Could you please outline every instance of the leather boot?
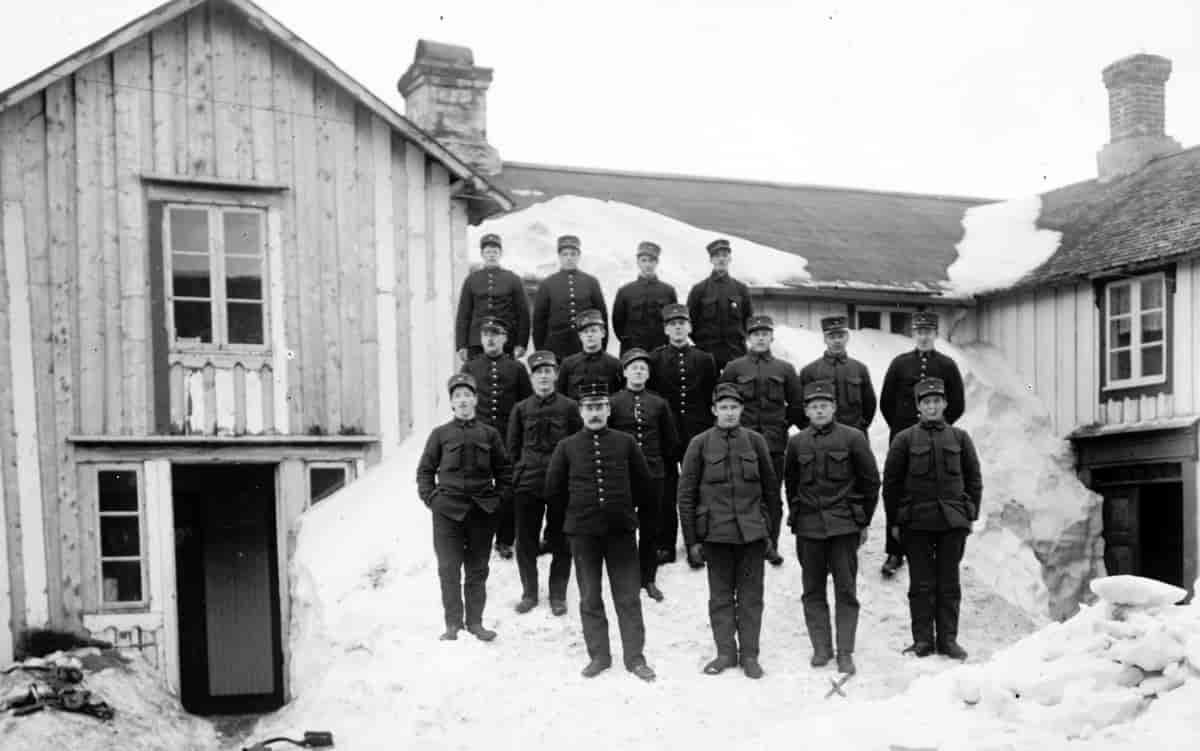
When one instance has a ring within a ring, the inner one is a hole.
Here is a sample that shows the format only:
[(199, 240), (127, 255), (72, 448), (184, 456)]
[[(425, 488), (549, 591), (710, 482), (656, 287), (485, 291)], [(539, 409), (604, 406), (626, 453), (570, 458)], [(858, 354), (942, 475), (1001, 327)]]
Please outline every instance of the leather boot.
[(523, 614), (529, 612), (536, 606), (538, 602), (536, 598), (522, 597), (515, 607), (515, 611), (519, 614)]
[(656, 674), (643, 658), (635, 661), (627, 666), (627, 670), (643, 681), (652, 682), (656, 679)]
[(649, 582), (643, 587), (649, 597), (657, 602), (662, 602), (664, 599), (664, 595), (654, 582)]
[(854, 662), (850, 653), (839, 653), (837, 656), (837, 664), (838, 672), (850, 675), (855, 674), (856, 670)]
[(938, 645), (937, 652), (942, 655), (956, 660), (965, 661), (969, 655), (954, 639)]
[(920, 659), (934, 654), (935, 650), (933, 643), (922, 641), (918, 641), (903, 650), (902, 654), (912, 654)]
[(826, 647), (822, 647), (815, 650), (810, 661), (810, 667), (817, 668), (823, 667), (828, 664), (834, 657), (832, 649)]
[(892, 578), (903, 565), (904, 561), (902, 556), (894, 555), (888, 555), (881, 569), (881, 573), (884, 578)]
[(705, 665), (703, 672), (710, 675), (717, 675), (730, 668), (735, 667), (738, 663), (738, 659), (732, 655), (718, 654), (717, 657)]
[(481, 641), (486, 642), (492, 641), (497, 637), (497, 632), (486, 628), (481, 624), (472, 624), (465, 629), (472, 635)]
[(761, 666), (757, 658), (751, 657), (743, 657), (741, 660), (741, 666), (744, 673), (747, 677), (756, 680), (762, 678), (765, 672)]
[(593, 678), (611, 667), (612, 663), (611, 657), (597, 657), (592, 659), (581, 672), (581, 675), (586, 678)]

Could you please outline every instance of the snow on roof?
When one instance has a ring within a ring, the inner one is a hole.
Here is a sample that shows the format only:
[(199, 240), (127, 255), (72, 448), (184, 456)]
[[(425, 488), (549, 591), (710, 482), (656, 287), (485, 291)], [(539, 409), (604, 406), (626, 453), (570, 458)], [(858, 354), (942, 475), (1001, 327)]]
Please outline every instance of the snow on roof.
[(1039, 195), (967, 208), (963, 217), (964, 237), (956, 246), (958, 257), (947, 269), (951, 289), (958, 294), (977, 294), (1010, 286), (1051, 257), (1057, 250), (1062, 233), (1037, 227), (1037, 221), (1041, 213), (1042, 200)]

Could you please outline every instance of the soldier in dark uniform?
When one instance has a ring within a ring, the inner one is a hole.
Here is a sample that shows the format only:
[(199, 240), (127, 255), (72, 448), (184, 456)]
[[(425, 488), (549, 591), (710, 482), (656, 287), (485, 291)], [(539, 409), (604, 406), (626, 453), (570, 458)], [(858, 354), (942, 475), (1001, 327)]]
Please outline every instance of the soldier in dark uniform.
[(527, 298), (522, 280), (515, 273), (499, 266), (502, 253), (501, 239), (498, 235), (489, 233), (482, 237), (480, 243), (483, 267), (469, 274), (462, 286), (456, 319), (456, 347), (460, 360), (464, 362), (482, 351), (480, 336), (482, 319), (486, 317), (496, 318), (503, 322), (508, 333), (504, 351), (520, 359), (524, 354), (530, 331), (530, 312)]
[(603, 324), (607, 326), (607, 308), (599, 282), (595, 277), (578, 269), (581, 247), (579, 238), (571, 235), (563, 235), (557, 241), (560, 270), (546, 278), (539, 286), (535, 296), (532, 324), (534, 349), (553, 351), (561, 363), (568, 356), (580, 351), (581, 347), (575, 328), (576, 316), (586, 310), (599, 310)]
[[(516, 607), (517, 613), (526, 613), (538, 603), (538, 572), (539, 536), (547, 510), (545, 491), (545, 474), (552, 452), (560, 441), (583, 428), (577, 403), (555, 391), (557, 360), (551, 351), (536, 351), (528, 357), (534, 393), (515, 406), (508, 424), (507, 445), (509, 454), (515, 462), (513, 483), (516, 532), (516, 558), (522, 586), (522, 597)], [(551, 558), (548, 587), (551, 612), (558, 617), (567, 613), (566, 594), (571, 562), (562, 529), (549, 530)]]
[[(776, 479), (782, 482), (784, 453), (787, 445), (789, 425), (799, 425), (803, 420), (803, 394), (795, 369), (789, 362), (774, 357), (770, 350), (773, 339), (773, 320), (768, 316), (753, 316), (748, 323), (748, 340), (749, 353), (730, 362), (721, 373), (718, 381), (735, 384), (744, 399), (744, 409), (741, 415), (742, 425), (763, 435), (770, 450)], [(781, 523), (781, 511), (772, 517), (770, 544), (766, 556), (767, 561), (777, 567), (784, 562), (778, 551), (778, 541)]]
[(612, 396), (609, 427), (633, 435), (644, 455), (653, 480), (647, 496), (651, 500), (638, 507), (638, 540), (642, 585), (649, 596), (657, 602), (665, 598), (656, 583), (657, 559), (660, 519), (662, 515), (664, 467), (668, 456), (672, 459), (679, 454), (678, 439), (670, 409), (665, 399), (646, 388), (650, 373), (650, 355), (640, 348), (627, 350), (622, 358), (626, 387)]
[[(876, 411), (876, 396), (871, 380), (869, 371), (865, 364), (847, 356), (846, 347), (849, 337), (847, 316), (839, 315), (822, 318), (821, 324), (827, 349), (823, 356), (811, 362), (801, 369), (799, 376), (802, 387), (819, 380), (828, 380), (834, 383), (836, 400), (836, 421), (867, 433)], [(807, 424), (807, 417), (802, 421)]]
[(898, 526), (910, 566), (909, 603), (914, 643), (906, 651), (922, 658), (936, 652), (954, 659), (965, 660), (968, 654), (957, 642), (961, 595), (959, 567), (971, 525), (978, 518), (982, 494), (982, 480), (979, 460), (973, 442), (965, 430), (946, 424), (947, 389), (940, 378), (921, 379), (914, 390), (920, 415), (918, 424), (901, 431), (891, 443), (884, 469), (883, 498), (890, 517)]
[(664, 328), (669, 341), (651, 354), (651, 375), (648, 387), (668, 401), (679, 437), (677, 457), (664, 457), (664, 491), (661, 521), (659, 525), (659, 563), (675, 562), (678, 534), (677, 496), (678, 478), (678, 463), (692, 438), (712, 426), (711, 396), (716, 384), (718, 372), (712, 355), (692, 345), (689, 340), (691, 324), (687, 307), (681, 303), (663, 307)]
[(666, 342), (661, 312), (664, 306), (678, 302), (674, 286), (659, 280), (656, 274), (660, 253), (659, 245), (651, 242), (641, 242), (637, 248), (638, 279), (623, 286), (618, 290), (613, 306), (612, 319), (614, 331), (620, 343), (621, 354), (633, 348), (640, 348), (649, 352)]
[(486, 599), (486, 584), (495, 512), (503, 497), (512, 493), (512, 467), (499, 432), (475, 418), (477, 387), (473, 376), (456, 373), (448, 382), (453, 419), (432, 431), (419, 462), (416, 475), (419, 497), (432, 510), (434, 546), (437, 559), (446, 629), (441, 638), (452, 641), (463, 628), (482, 641), (492, 641), (497, 633), (483, 626), (482, 617)]
[[(485, 316), (480, 324), (483, 353), (463, 364), (461, 372), (471, 374), (478, 386), (477, 416), (480, 421), (497, 429), (503, 436), (506, 432), (510, 413), (517, 402), (529, 396), (532, 392), (529, 376), (524, 364), (505, 353), (507, 333), (506, 324), (498, 318)], [(495, 549), (502, 558), (508, 559), (513, 557), (514, 527), (512, 496), (504, 498), (496, 514), (496, 528)]]
[(748, 678), (761, 678), (764, 672), (758, 660), (763, 606), (764, 559), (772, 527), (771, 518), (778, 518), (780, 505), (779, 486), (767, 444), (762, 435), (741, 426), (742, 394), (734, 385), (720, 383), (713, 392), (713, 410), (717, 424), (697, 436), (689, 445), (682, 463), (678, 497), (680, 521), (690, 558), (701, 559), (707, 562), (709, 592), (709, 616), (718, 655), (703, 668), (705, 673), (715, 675), (739, 664)]
[(747, 322), (752, 317), (752, 305), (748, 287), (730, 275), (731, 247), (727, 239), (716, 239), (707, 246), (713, 268), (712, 274), (692, 288), (688, 296), (687, 305), (695, 332), (693, 338), (696, 345), (714, 356), (719, 371), (729, 362), (746, 353)]
[(802, 569), (804, 615), (813, 650), (812, 667), (824, 667), (833, 657), (833, 637), (826, 591), (828, 577), (833, 576), (836, 614), (837, 662), (839, 673), (854, 674), (853, 656), (859, 610), (856, 592), (857, 550), (864, 541), (878, 500), (880, 478), (876, 461), (864, 432), (836, 421), (836, 386), (832, 380), (818, 380), (805, 385), (804, 397), (808, 426), (789, 439), (784, 469), (790, 528), (796, 534), (797, 553)]
[[(912, 396), (916, 383), (927, 377), (941, 378), (945, 384), (947, 405), (944, 418), (948, 424), (954, 424), (965, 410), (964, 388), (960, 371), (952, 358), (934, 350), (938, 327), (938, 317), (935, 313), (918, 312), (913, 315), (913, 336), (916, 346), (914, 350), (897, 356), (890, 365), (883, 381), (880, 396), (880, 409), (890, 429), (889, 444), (902, 431), (918, 422), (918, 411)], [(896, 523), (885, 505), (887, 521), (886, 559), (881, 571), (885, 578), (890, 578), (903, 564), (904, 548), (900, 542)]]
[(557, 386), (559, 392), (578, 401), (578, 391), (582, 384), (596, 382), (605, 383), (611, 394), (621, 388), (622, 370), (620, 360), (603, 350), (603, 343), (606, 330), (603, 314), (600, 310), (585, 310), (577, 316), (575, 326), (583, 349), (565, 358), (559, 372)]
[(643, 656), (645, 633), (640, 597), (640, 576), (635, 536), (638, 506), (654, 502), (648, 493), (652, 482), (646, 461), (633, 436), (608, 428), (610, 405), (607, 387), (602, 383), (590, 383), (581, 388), (580, 405), (585, 428), (560, 442), (552, 455), (546, 478), (546, 496), (556, 519), (553, 528), (561, 528), (570, 541), (580, 596), (580, 615), (590, 661), (581, 674), (592, 678), (612, 666), (608, 629), (602, 594), (602, 569), (606, 567), (619, 626), (626, 669), (648, 682), (656, 677)]

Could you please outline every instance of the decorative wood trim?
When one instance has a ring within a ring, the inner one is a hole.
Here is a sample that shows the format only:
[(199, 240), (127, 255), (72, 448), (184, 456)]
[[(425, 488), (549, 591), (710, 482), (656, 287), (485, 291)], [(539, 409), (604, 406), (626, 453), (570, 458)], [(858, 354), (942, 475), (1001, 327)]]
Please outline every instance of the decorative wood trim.
[(281, 193), (291, 189), (290, 185), (265, 181), (158, 173), (144, 173), (140, 175), (141, 180), (149, 186), (182, 187), (191, 190), (213, 190), (264, 193)]
[(201, 435), (84, 435), (74, 434), (67, 437), (68, 442), (82, 446), (118, 445), (221, 446), (255, 445), (278, 446), (355, 446), (375, 443), (380, 440), (378, 435), (259, 435), (229, 436), (205, 434)]

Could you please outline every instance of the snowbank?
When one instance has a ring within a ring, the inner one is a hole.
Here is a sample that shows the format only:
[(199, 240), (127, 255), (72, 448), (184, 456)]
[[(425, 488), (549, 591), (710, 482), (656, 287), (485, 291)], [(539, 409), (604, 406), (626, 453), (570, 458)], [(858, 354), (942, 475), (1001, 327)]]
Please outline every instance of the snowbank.
[(964, 236), (957, 246), (958, 257), (947, 269), (951, 290), (961, 294), (977, 294), (1009, 286), (1050, 257), (1057, 248), (1061, 237), (1061, 232), (1037, 228), (1036, 223), (1041, 211), (1041, 196), (1034, 196), (971, 207), (966, 211), (962, 220)]

